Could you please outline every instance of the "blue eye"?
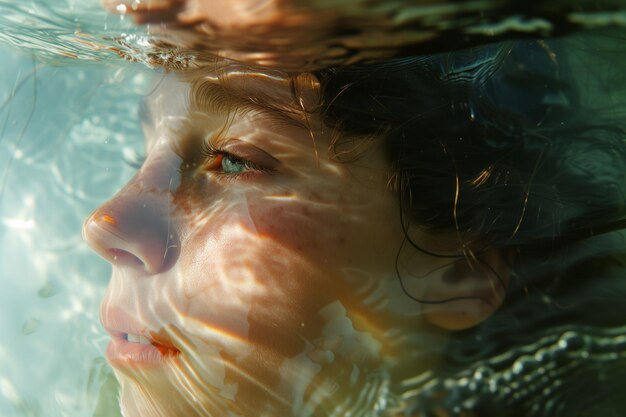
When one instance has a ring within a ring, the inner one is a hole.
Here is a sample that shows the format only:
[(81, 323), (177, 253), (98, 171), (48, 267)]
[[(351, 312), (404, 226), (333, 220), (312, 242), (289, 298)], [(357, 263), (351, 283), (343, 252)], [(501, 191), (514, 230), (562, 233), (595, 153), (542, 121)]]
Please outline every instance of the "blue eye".
[(222, 172), (227, 173), (241, 173), (245, 171), (247, 167), (246, 168), (246, 163), (232, 156), (233, 155), (223, 154), (221, 160), (221, 168)]
[(236, 155), (224, 150), (216, 148), (207, 143), (202, 146), (202, 153), (206, 161), (203, 165), (205, 171), (213, 173), (216, 176), (220, 176), (226, 178), (244, 178), (262, 173), (271, 171), (271, 170), (242, 157)]

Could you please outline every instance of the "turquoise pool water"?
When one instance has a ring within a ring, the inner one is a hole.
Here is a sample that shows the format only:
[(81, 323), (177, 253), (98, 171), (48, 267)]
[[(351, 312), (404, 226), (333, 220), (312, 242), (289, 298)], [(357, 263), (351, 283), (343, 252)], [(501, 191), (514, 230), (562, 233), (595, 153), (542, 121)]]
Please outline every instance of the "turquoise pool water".
[(137, 121), (138, 104), (147, 87), (150, 74), (116, 65), (55, 66), (28, 51), (4, 46), (0, 51), (0, 102), (0, 269), (0, 415), (8, 417), (29, 416), (87, 416), (93, 413), (97, 393), (107, 370), (102, 356), (108, 339), (99, 324), (98, 305), (110, 273), (110, 266), (86, 248), (81, 238), (80, 229), (84, 217), (100, 203), (112, 195), (135, 172), (132, 162), (141, 150), (142, 142)]

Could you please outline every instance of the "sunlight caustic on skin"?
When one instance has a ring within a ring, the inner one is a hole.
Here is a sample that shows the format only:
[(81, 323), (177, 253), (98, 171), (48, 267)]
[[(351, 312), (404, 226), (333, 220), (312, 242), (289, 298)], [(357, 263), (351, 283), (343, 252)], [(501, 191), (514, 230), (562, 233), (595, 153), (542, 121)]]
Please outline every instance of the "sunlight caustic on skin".
[[(352, 164), (338, 162), (328, 150), (334, 133), (316, 116), (303, 111), (315, 98), (317, 85), (309, 81), (300, 86), (302, 102), (293, 102), (290, 84), (275, 74), (245, 74), (235, 67), (222, 85), (244, 85), (248, 92), (293, 110), (281, 119), (261, 108), (231, 109), (217, 99), (219, 89), (213, 85), (212, 99), (204, 101), (187, 83), (168, 76), (162, 80), (147, 104), (152, 121), (146, 124), (147, 158), (139, 172), (119, 194), (95, 211), (84, 223), (84, 236), (92, 247), (113, 264), (113, 275), (102, 306), (102, 322), (114, 338), (107, 353), (121, 384), (121, 406), (126, 416), (328, 416), (341, 404), (348, 410), (366, 388), (395, 368), (421, 366), (410, 362), (423, 321), (419, 304), (407, 299), (395, 274), (396, 257), (404, 238), (396, 198), (388, 187), (389, 175), (384, 155), (375, 145)], [(435, 269), (448, 263), (424, 258)], [(193, 89), (203, 84), (192, 82)]]

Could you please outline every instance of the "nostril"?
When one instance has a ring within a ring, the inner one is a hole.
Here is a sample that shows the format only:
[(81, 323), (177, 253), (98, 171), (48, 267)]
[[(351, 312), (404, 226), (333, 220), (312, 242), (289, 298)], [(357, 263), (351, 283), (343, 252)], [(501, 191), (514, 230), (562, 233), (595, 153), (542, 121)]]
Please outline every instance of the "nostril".
[(100, 255), (115, 266), (120, 267), (135, 269), (142, 274), (155, 275), (172, 267), (178, 258), (180, 242), (170, 216), (161, 200), (155, 200), (123, 194), (96, 211), (86, 220), (83, 226), (83, 235), (87, 243)]
[(145, 265), (143, 261), (138, 257), (129, 252), (122, 249), (112, 248), (107, 250), (111, 259), (112, 263), (120, 265), (125, 265), (135, 267), (144, 267)]

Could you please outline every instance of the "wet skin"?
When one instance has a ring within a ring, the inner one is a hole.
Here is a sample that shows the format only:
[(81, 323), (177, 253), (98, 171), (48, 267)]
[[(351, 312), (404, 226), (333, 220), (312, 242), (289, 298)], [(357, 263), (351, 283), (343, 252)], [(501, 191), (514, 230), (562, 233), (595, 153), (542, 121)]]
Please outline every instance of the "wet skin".
[[(152, 120), (146, 126), (147, 157), (145, 164), (127, 186), (85, 220), (84, 235), (88, 243), (114, 266), (111, 281), (102, 305), (102, 321), (119, 349), (109, 349), (109, 359), (121, 384), (121, 404), (126, 416), (297, 416), (309, 407), (313, 415), (326, 416), (341, 403), (351, 402), (372, 375), (412, 355), (413, 339), (423, 325), (420, 306), (402, 292), (396, 272), (396, 258), (404, 238), (395, 194), (388, 188), (389, 168), (382, 151), (376, 145), (362, 153), (355, 163), (340, 163), (328, 149), (334, 133), (315, 116), (294, 112), (283, 118), (259, 109), (236, 110), (194, 99), (188, 83), (167, 77), (149, 99)], [(292, 89), (287, 81), (274, 75), (252, 77), (233, 71), (227, 82), (245, 83), (249, 91), (288, 104)], [(444, 271), (451, 261), (413, 253), (410, 262), (424, 270)], [(450, 286), (438, 272), (429, 286), (415, 291), (422, 298), (431, 290), (438, 297), (450, 297)], [(471, 281), (451, 296), (491, 292), (488, 282), (478, 288)], [(149, 338), (153, 347), (128, 343), (126, 332)], [(440, 240), (442, 249), (459, 244), (457, 239)], [(315, 100), (315, 85), (301, 95)], [(401, 366), (419, 368), (419, 364), (404, 362)]]
[[(316, 138), (303, 125), (282, 123), (257, 111), (231, 114), (179, 103), (179, 107), (167, 109), (154, 123), (159, 132), (147, 136), (148, 155), (143, 167), (128, 185), (87, 219), (84, 233), (88, 243), (113, 264), (112, 279), (102, 306), (103, 323), (111, 331), (122, 331), (119, 321), (133, 321), (136, 333), (161, 334), (162, 343), (181, 352), (165, 356), (162, 365), (143, 367), (131, 358), (111, 358), (122, 383), (122, 402), (129, 415), (160, 415), (147, 404), (165, 397), (163, 409), (186, 415), (208, 415), (228, 410), (236, 415), (255, 415), (262, 408), (272, 415), (290, 415), (292, 406), (307, 401), (305, 389), (328, 384), (327, 377), (337, 385), (352, 366), (380, 366), (384, 340), (375, 341), (371, 334), (355, 327), (353, 314), (359, 314), (359, 321), (376, 328), (381, 312), (369, 317), (354, 285), (357, 276), (365, 289), (370, 279), (391, 280), (396, 252), (402, 238), (399, 228), (390, 227), (389, 220), (397, 216), (396, 200), (386, 187), (387, 175), (381, 154), (364, 155), (357, 167), (333, 161), (327, 151), (331, 133), (316, 121), (309, 121)], [(152, 99), (152, 106), (172, 105), (170, 97), (185, 97), (186, 85), (170, 79)], [(165, 394), (173, 387), (181, 392), (180, 402)], [(151, 393), (152, 400), (145, 400), (143, 390)], [(269, 88), (286, 87), (278, 82)]]

